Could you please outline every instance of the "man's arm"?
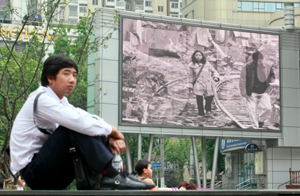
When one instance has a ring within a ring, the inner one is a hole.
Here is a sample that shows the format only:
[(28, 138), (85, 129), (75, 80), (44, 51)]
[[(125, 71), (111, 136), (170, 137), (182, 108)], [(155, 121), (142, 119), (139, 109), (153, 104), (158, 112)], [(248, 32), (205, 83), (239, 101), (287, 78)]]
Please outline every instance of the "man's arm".
[(124, 136), (116, 127), (112, 126), (112, 133), (107, 136), (107, 140), (109, 140), (111, 148), (112, 153), (114, 154), (114, 150), (116, 150), (118, 154), (123, 154), (121, 153), (125, 152), (126, 146), (124, 140)]
[[(46, 94), (42, 94), (39, 98), (36, 114), (37, 118), (37, 124), (49, 121), (50, 122), (56, 123), (60, 125), (80, 133), (91, 136), (105, 135), (106, 136), (112, 133), (112, 126), (105, 122), (103, 119), (94, 117), (89, 113), (79, 108), (76, 108), (70, 104), (68, 105), (64, 105), (58, 102), (53, 98)], [(44, 126), (40, 128), (45, 128)]]

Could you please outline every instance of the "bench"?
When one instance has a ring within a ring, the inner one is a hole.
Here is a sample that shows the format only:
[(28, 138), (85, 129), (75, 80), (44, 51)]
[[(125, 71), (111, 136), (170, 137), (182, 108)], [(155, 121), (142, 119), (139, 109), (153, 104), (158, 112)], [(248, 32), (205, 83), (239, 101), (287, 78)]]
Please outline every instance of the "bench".
[(290, 167), (289, 169), (289, 176), (290, 178), (289, 185), (286, 185), (286, 189), (300, 189), (300, 171), (292, 171)]

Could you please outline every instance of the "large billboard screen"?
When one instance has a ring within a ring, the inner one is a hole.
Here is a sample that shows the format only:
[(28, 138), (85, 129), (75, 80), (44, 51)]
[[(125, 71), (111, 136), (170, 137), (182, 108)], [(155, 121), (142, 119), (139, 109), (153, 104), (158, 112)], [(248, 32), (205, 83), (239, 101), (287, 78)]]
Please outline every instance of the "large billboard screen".
[(194, 128), (206, 128), (239, 130), (243, 129), (269, 131), (280, 131), (280, 92), (279, 35), (254, 32), (238, 31), (223, 29), (216, 29), (172, 23), (141, 20), (123, 17), (122, 21), (121, 36), (121, 74), (120, 125), (127, 125)]

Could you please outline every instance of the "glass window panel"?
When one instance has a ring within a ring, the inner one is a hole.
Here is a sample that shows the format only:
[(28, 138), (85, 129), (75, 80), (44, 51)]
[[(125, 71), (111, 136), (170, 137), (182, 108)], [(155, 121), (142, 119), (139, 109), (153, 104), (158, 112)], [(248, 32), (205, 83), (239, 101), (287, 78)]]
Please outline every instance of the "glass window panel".
[(171, 6), (171, 8), (178, 8), (178, 3), (172, 3)]
[(80, 13), (86, 13), (87, 11), (87, 7), (80, 7)]
[(98, 0), (93, 0), (92, 5), (98, 5)]
[(146, 1), (145, 4), (145, 6), (152, 7), (152, 1)]
[(278, 9), (282, 8), (282, 3), (276, 3), (276, 8)]
[(69, 19), (69, 24), (73, 24), (76, 25), (77, 23), (77, 19)]
[(300, 3), (294, 3), (294, 7), (300, 7)]
[(276, 8), (275, 10), (275, 3), (265, 3), (265, 11), (268, 12), (275, 12)]
[(264, 2), (260, 2), (259, 4), (259, 8), (262, 9), (264, 9), (265, 5)]
[(163, 6), (158, 6), (158, 12), (163, 12)]
[(144, 4), (143, 0), (136, 0), (136, 5), (143, 5)]
[(242, 3), (240, 2), (238, 2), (238, 10), (242, 10)]
[(251, 2), (242, 2), (242, 10), (245, 11), (253, 11), (253, 3)]
[(253, 2), (253, 8), (258, 8), (258, 4), (259, 6), (258, 2)]
[(77, 14), (78, 10), (78, 7), (76, 6), (69, 6), (69, 16), (77, 16), (78, 12)]

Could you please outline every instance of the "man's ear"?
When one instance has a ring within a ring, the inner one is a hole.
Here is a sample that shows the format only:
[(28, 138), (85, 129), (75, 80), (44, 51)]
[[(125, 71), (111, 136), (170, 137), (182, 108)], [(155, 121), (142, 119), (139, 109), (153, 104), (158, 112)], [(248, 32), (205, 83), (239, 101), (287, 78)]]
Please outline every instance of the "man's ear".
[(53, 78), (50, 74), (48, 77), (47, 75), (47, 78), (49, 85), (52, 84), (54, 79)]
[(147, 173), (147, 168), (143, 168), (143, 173)]

